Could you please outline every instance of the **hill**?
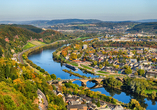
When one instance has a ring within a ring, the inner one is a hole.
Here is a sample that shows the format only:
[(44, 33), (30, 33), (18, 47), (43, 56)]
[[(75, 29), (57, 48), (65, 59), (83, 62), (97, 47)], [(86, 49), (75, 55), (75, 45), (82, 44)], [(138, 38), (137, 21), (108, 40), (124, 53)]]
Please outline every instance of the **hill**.
[[(6, 53), (6, 56), (12, 54), (11, 50), (13, 49), (13, 51), (17, 52), (22, 51), (22, 47), (29, 41), (34, 40), (39, 40), (45, 43), (50, 43), (57, 40), (64, 39), (71, 39), (71, 36), (66, 36), (59, 32), (53, 30), (49, 30), (43, 31), (42, 29), (29, 25), (0, 25), (0, 56), (2, 55), (1, 53)], [(6, 50), (4, 51), (2, 52), (2, 50)]]
[(149, 22), (157, 22), (157, 19), (146, 19), (142, 20), (138, 20), (135, 22), (144, 22), (142, 23), (146, 22), (144, 23)]
[(67, 24), (68, 23), (94, 23), (101, 22), (103, 21), (92, 19), (87, 20), (83, 19), (65, 19), (61, 20), (52, 20), (46, 23), (49, 25), (55, 25), (61, 23)]
[(0, 21), (0, 24), (24, 24), (28, 25), (41, 26), (46, 26), (55, 25), (63, 23), (63, 24), (72, 23), (94, 23), (103, 22), (101, 20), (91, 19), (61, 19), (59, 20), (41, 20), (27, 21)]
[(10, 26), (25, 28), (24, 29), (30, 30), (36, 33), (39, 33), (44, 31), (40, 28), (30, 25), (18, 25), (14, 24)]
[(6, 43), (10, 43), (11, 46), (16, 46), (14, 47), (18, 46), (20, 47), (28, 42), (26, 41), (32, 38), (33, 39), (37, 38), (37, 39), (42, 37), (39, 35), (39, 34), (29, 30), (22, 28), (15, 26), (17, 27), (10, 25), (0, 25), (0, 45), (3, 47), (7, 48), (6, 45)]
[(122, 21), (124, 22), (120, 21), (120, 22), (118, 21), (116, 22), (102, 22), (96, 23), (96, 26), (101, 27), (105, 27), (112, 28), (117, 26), (128, 25), (132, 25), (136, 22), (126, 21)]
[(132, 29), (127, 30), (127, 32), (134, 33), (143, 31), (146, 32), (157, 34), (157, 22), (152, 22), (148, 23), (144, 23), (138, 24), (131, 28)]

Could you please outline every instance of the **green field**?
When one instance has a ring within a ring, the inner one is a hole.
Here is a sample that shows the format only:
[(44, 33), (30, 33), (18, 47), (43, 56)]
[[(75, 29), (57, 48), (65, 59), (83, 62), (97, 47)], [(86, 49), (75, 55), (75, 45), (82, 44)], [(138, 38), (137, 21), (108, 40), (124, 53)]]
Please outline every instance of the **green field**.
[(75, 40), (79, 40), (88, 38), (90, 37), (80, 37)]
[(37, 46), (29, 42), (23, 47), (24, 51), (26, 49), (28, 49), (32, 47)]
[(93, 69), (89, 67), (81, 64), (81, 66), (87, 69), (88, 69), (92, 70)]
[(39, 41), (33, 40), (35, 41), (31, 41), (26, 44), (23, 48), (24, 50), (27, 49), (28, 49), (35, 46), (45, 44), (45, 43)]
[(78, 66), (78, 64), (74, 62), (67, 61), (67, 63), (68, 63), (74, 66)]
[(102, 71), (98, 71), (96, 72), (102, 73), (109, 74), (109, 72)]
[(150, 94), (154, 91), (156, 91), (157, 93), (157, 90), (146, 90), (145, 91), (146, 94)]
[(32, 40), (34, 41), (31, 41), (29, 42), (35, 45), (39, 45), (46, 44), (40, 41)]

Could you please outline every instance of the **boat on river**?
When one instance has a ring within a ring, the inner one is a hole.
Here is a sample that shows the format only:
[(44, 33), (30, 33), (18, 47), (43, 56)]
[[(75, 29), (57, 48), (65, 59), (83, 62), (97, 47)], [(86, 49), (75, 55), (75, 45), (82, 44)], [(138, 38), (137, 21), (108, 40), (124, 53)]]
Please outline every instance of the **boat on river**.
[(71, 69), (75, 71), (79, 70), (77, 69), (79, 68), (69, 64), (65, 64), (66, 67)]

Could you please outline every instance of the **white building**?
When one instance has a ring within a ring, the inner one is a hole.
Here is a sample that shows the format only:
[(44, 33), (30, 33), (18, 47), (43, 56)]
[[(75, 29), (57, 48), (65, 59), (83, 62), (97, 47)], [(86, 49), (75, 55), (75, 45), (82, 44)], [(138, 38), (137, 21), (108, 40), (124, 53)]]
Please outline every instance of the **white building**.
[(83, 44), (82, 49), (87, 49), (88, 45), (87, 47), (87, 44)]

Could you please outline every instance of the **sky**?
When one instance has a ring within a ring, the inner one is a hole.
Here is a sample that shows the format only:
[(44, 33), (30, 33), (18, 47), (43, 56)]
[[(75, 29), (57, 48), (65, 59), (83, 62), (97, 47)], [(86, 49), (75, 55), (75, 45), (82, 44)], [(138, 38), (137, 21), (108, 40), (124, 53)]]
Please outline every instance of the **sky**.
[(157, 19), (157, 0), (0, 0), (0, 21), (21, 21), (40, 20), (44, 20), (65, 19), (71, 19), (75, 18), (82, 19), (98, 19), (104, 21), (119, 21), (149, 19)]

